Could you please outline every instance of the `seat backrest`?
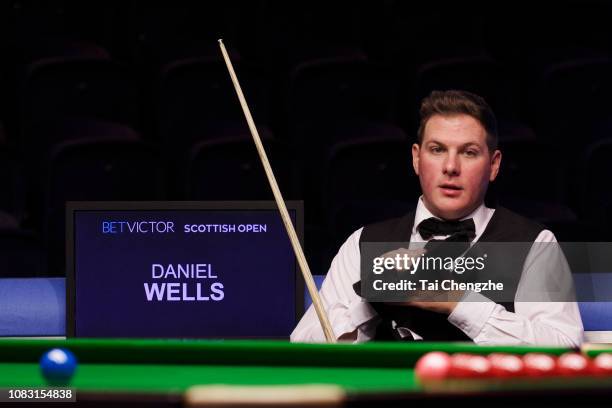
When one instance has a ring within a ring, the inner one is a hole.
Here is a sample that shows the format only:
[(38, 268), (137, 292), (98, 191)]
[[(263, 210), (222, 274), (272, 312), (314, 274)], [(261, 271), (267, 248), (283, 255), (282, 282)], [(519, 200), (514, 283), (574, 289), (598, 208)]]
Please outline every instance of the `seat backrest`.
[(42, 123), (53, 122), (71, 117), (95, 119), (116, 122), (138, 127), (139, 123), (139, 91), (128, 69), (118, 62), (101, 59), (59, 58), (51, 60), (46, 60), (31, 67), (21, 90), (21, 115), (24, 137), (31, 137), (32, 128), (40, 127)]
[[(188, 198), (196, 200), (268, 200), (274, 198), (255, 146), (252, 140), (246, 138), (228, 139), (200, 143), (193, 147), (187, 166)], [(265, 149), (281, 191), (286, 199), (293, 196), (293, 180), (292, 161), (287, 148), (284, 144), (271, 140), (264, 140)]]
[(0, 283), (0, 327), (0, 336), (6, 337), (19, 336), (65, 336), (66, 312), (65, 278), (1, 278)]
[[(166, 66), (162, 72), (156, 97), (158, 124), (158, 132), (162, 141), (166, 142), (169, 147), (178, 146), (183, 147), (195, 141), (215, 138), (214, 131), (220, 124), (237, 122), (244, 123), (244, 116), (226, 68), (220, 58), (201, 58), (178, 61)], [(240, 82), (249, 104), (251, 112), (258, 126), (266, 126), (269, 122), (269, 101), (267, 80), (261, 72), (237, 62), (235, 67), (240, 76)]]
[(51, 261), (51, 274), (63, 276), (64, 251), (65, 207), (66, 201), (121, 201), (158, 200), (164, 198), (165, 188), (165, 175), (163, 163), (156, 148), (144, 142), (136, 140), (78, 140), (61, 142), (52, 152), (48, 164), (44, 189), (44, 212), (43, 216), (44, 238)]

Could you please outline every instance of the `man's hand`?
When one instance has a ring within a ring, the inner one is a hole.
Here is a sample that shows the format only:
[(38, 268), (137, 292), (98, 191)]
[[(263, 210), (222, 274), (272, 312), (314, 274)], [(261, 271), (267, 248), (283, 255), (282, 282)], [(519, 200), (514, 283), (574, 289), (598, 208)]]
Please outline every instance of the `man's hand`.
[(409, 301), (407, 302), (395, 302), (390, 304), (405, 306), (410, 306), (419, 308), (430, 311), (447, 315), (450, 315), (458, 304), (458, 302), (451, 302), (423, 301)]
[(425, 254), (426, 250), (423, 248), (412, 249), (402, 248), (398, 248), (398, 249), (388, 252), (380, 256), (383, 258), (399, 259), (405, 262), (398, 262), (396, 270), (398, 272), (410, 272), (414, 264), (412, 260), (413, 258), (417, 258)]
[[(464, 293), (463, 291), (439, 291), (434, 293), (434, 291), (427, 291), (425, 294), (423, 291), (421, 296), (418, 294), (411, 296), (413, 300), (402, 302), (391, 302), (388, 304), (399, 306), (409, 306), (423, 309), (438, 313), (449, 315), (451, 314), (459, 302)], [(418, 300), (420, 297), (428, 300)]]
[[(388, 304), (400, 306), (408, 306), (415, 307), (447, 315), (451, 314), (457, 305), (464, 292), (462, 291), (418, 291), (409, 297), (413, 300), (402, 302), (389, 302)], [(399, 272), (409, 272), (412, 264), (409, 259), (421, 256), (427, 252), (422, 248), (412, 250), (404, 248), (400, 248), (386, 253), (381, 256), (387, 258), (395, 258), (398, 254), (401, 259), (408, 258), (408, 269), (400, 268), (396, 270)], [(428, 299), (423, 301), (417, 299), (422, 298)]]

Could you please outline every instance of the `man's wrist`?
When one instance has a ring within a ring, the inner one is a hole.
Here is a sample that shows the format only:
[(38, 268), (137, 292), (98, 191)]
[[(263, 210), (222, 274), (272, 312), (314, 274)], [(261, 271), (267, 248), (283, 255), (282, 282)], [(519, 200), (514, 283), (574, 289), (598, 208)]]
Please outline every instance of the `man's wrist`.
[(449, 322), (463, 331), (468, 336), (473, 339), (481, 332), (483, 327), (493, 312), (497, 304), (481, 294), (469, 291), (465, 291), (461, 301), (459, 301), (453, 311), (449, 314), (448, 319)]

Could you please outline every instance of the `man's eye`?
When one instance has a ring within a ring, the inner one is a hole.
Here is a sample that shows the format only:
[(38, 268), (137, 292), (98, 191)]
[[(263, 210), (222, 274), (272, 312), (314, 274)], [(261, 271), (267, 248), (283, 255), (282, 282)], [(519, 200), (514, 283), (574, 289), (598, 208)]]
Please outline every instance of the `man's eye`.
[(477, 152), (473, 150), (467, 150), (466, 152), (465, 150), (465, 155), (469, 157), (474, 157), (478, 155), (478, 152)]
[(438, 146), (433, 146), (429, 148), (432, 153), (438, 153), (442, 152), (442, 148)]

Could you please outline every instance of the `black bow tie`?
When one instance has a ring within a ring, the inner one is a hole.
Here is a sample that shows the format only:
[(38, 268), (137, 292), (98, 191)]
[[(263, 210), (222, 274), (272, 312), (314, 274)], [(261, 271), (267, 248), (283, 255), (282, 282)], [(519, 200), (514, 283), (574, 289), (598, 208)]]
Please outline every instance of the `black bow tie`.
[(455, 236), (455, 235), (467, 238), (465, 241), (472, 241), (475, 236), (475, 225), (472, 218), (461, 221), (443, 221), (432, 217), (425, 220), (420, 223), (417, 228), (422, 238), (426, 240), (435, 235), (440, 236)]

